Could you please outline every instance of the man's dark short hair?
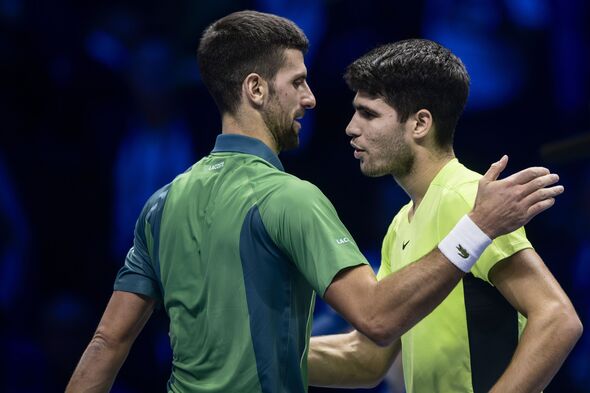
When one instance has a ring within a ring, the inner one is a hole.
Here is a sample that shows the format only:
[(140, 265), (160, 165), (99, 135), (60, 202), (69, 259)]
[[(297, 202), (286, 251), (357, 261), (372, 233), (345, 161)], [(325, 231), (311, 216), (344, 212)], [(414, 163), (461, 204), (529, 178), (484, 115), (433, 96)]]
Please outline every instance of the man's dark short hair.
[(246, 76), (251, 73), (256, 73), (271, 83), (277, 72), (284, 63), (284, 49), (296, 49), (306, 54), (309, 43), (307, 38), (301, 29), (293, 22), (285, 18), (274, 15), (252, 11), (239, 11), (226, 16), (211, 24), (204, 32), (201, 38), (198, 50), (198, 62), (202, 79), (216, 103), (221, 113), (234, 113), (241, 100), (241, 85)]
[(455, 127), (464, 109), (469, 92), (470, 78), (461, 60), (446, 48), (432, 41), (421, 39), (409, 39), (377, 47), (348, 66), (344, 77), (349, 87), (354, 91), (363, 91), (369, 94), (381, 97), (398, 112), (400, 122), (406, 122), (409, 116), (421, 109), (427, 109), (432, 113), (436, 131), (435, 139), (439, 147), (445, 148), (452, 144)]

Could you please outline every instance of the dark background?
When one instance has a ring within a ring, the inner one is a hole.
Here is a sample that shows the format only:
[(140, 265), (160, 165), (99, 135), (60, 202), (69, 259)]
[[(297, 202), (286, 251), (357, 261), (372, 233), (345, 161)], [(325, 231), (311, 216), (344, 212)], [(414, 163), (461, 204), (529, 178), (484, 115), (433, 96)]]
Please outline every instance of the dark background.
[[(392, 216), (408, 199), (391, 178), (368, 179), (361, 175), (344, 131), (352, 112), (352, 95), (340, 77), (346, 65), (375, 45), (411, 37), (426, 37), (442, 43), (463, 59), (473, 79), (468, 107), (457, 129), (455, 151), (465, 165), (482, 172), (503, 154), (511, 156), (507, 174), (531, 165), (543, 165), (560, 174), (566, 192), (553, 208), (527, 225), (529, 238), (571, 298), (586, 326), (590, 321), (590, 181), (589, 4), (583, 0), (497, 0), (351, 1), (347, 0), (253, 1), (107, 1), (97, 2), (0, 0), (0, 79), (0, 357), (0, 392), (62, 392), (76, 363), (92, 335), (112, 291), (113, 280), (131, 243), (134, 222), (147, 196), (210, 151), (221, 126), (216, 110), (199, 78), (195, 56), (200, 33), (210, 23), (233, 10), (250, 9), (272, 12), (292, 19), (306, 31), (312, 45), (306, 58), (310, 83), (319, 105), (304, 118), (301, 149), (281, 155), (286, 170), (319, 186), (330, 199), (362, 249), (376, 268), (379, 264), (380, 244)], [(151, 319), (138, 339), (112, 390), (116, 392), (163, 392), (171, 368), (166, 317), (162, 311)], [(546, 392), (590, 392), (590, 340), (584, 335)], [(317, 307), (316, 334), (343, 331), (348, 326), (321, 303)], [(374, 391), (386, 392), (384, 383)], [(554, 143), (571, 140), (565, 147)]]

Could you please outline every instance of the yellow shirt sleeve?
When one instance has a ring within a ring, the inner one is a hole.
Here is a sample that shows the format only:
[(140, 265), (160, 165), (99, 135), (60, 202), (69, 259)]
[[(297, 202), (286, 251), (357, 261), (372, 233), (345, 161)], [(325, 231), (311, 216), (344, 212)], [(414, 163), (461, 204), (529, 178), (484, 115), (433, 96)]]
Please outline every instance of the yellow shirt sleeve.
[[(447, 189), (442, 191), (437, 218), (439, 241), (443, 239), (450, 231), (463, 215), (467, 214), (473, 207), (477, 190), (477, 183), (469, 183), (455, 189)], [(523, 226), (513, 232), (496, 238), (492, 243), (484, 252), (474, 266), (471, 271), (474, 276), (484, 280), (492, 285), (488, 276), (489, 272), (495, 264), (521, 250), (533, 247), (527, 238)]]
[(500, 261), (513, 255), (519, 251), (528, 248), (533, 248), (527, 237), (523, 226), (513, 232), (499, 237), (495, 239), (490, 246), (488, 246), (476, 264), (472, 269), (474, 276), (478, 277), (493, 285), (489, 279), (488, 275), (493, 266)]

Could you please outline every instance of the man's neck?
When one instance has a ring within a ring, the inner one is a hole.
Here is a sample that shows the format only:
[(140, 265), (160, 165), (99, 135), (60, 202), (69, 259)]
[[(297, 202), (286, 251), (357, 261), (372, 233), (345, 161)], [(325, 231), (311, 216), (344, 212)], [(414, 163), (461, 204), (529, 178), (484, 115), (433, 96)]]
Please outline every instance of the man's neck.
[(270, 148), (275, 154), (279, 153), (276, 140), (269, 131), (262, 119), (257, 116), (236, 115), (224, 114), (222, 117), (222, 134), (234, 134), (243, 135), (258, 139)]
[(396, 181), (410, 197), (413, 203), (408, 216), (409, 221), (413, 218), (415, 212), (422, 201), (430, 185), (436, 176), (445, 165), (455, 157), (453, 150), (447, 153), (433, 154), (428, 151), (419, 152), (416, 156), (413, 168), (409, 174), (400, 178), (394, 178)]

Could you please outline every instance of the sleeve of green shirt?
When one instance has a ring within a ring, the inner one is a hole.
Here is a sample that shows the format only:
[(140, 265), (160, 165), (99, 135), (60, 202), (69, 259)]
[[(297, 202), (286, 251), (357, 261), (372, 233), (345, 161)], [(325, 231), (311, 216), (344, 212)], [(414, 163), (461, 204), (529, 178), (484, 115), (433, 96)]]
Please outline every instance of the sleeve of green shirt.
[(153, 267), (152, 259), (148, 244), (148, 238), (150, 235), (150, 225), (148, 221), (148, 214), (153, 212), (159, 208), (163, 208), (158, 204), (163, 201), (158, 198), (159, 191), (147, 201), (136, 223), (134, 234), (134, 243), (126, 256), (125, 263), (118, 273), (114, 285), (114, 290), (129, 292), (145, 295), (156, 299), (161, 300), (161, 293), (158, 279)]
[[(438, 228), (439, 241), (445, 237), (460, 219), (464, 215), (471, 211), (475, 201), (475, 197), (477, 189), (477, 183), (473, 184), (467, 184), (456, 190), (445, 190), (442, 194), (438, 211), (436, 224)], [(497, 263), (523, 249), (532, 247), (526, 236), (524, 226), (513, 232), (496, 238), (492, 243), (484, 252), (474, 266), (471, 271), (473, 275), (491, 284), (488, 274), (492, 267)], [(471, 188), (475, 188), (475, 193)]]
[(345, 268), (367, 263), (351, 235), (340, 220), (333, 206), (320, 190), (309, 182), (293, 179), (285, 184), (273, 197), (261, 212), (261, 217), (270, 236), (278, 247), (290, 258), (317, 293), (323, 296), (325, 291), (337, 273)]

